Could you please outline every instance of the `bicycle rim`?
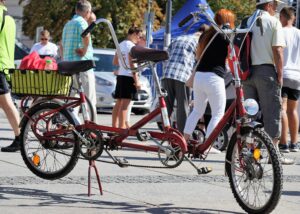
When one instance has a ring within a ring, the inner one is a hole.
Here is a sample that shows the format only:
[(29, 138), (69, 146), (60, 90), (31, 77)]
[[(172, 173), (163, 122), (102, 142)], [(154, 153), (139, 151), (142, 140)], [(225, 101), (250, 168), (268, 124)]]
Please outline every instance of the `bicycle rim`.
[[(78, 160), (79, 148), (78, 143), (74, 134), (70, 132), (67, 134), (54, 137), (60, 137), (65, 139), (69, 139), (68, 142), (53, 140), (39, 140), (37, 136), (42, 136), (45, 131), (55, 130), (60, 127), (75, 123), (69, 113), (65, 110), (62, 111), (52, 114), (35, 123), (27, 118), (22, 127), (21, 134), (21, 153), (24, 161), (27, 166), (33, 173), (42, 178), (51, 180), (60, 178), (68, 174), (75, 166)], [(45, 103), (37, 106), (30, 110), (29, 115), (34, 121), (39, 115), (59, 107), (59, 104), (49, 103)]]
[[(226, 157), (226, 171), (229, 177), (230, 186), (235, 197), (240, 206), (247, 212), (252, 213), (270, 213), (276, 206), (280, 199), (282, 188), (282, 169), (275, 149), (270, 138), (263, 131), (252, 130), (242, 134), (241, 144), (236, 143), (236, 135), (233, 136), (230, 143)], [(250, 147), (252, 147), (253, 151), (259, 151), (260, 156), (257, 160), (252, 157), (255, 156), (248, 152)], [(251, 143), (249, 146), (249, 139), (251, 139)]]

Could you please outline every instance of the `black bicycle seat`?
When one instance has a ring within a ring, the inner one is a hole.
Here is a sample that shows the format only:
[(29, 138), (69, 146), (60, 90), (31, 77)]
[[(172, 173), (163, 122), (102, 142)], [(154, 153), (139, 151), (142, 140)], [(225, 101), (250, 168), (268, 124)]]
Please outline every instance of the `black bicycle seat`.
[(90, 69), (95, 67), (95, 62), (92, 60), (84, 60), (82, 61), (65, 61), (58, 63), (58, 67), (59, 73), (63, 74), (64, 75), (71, 75), (78, 74), (78, 73), (87, 71)]
[(169, 58), (168, 52), (166, 51), (154, 49), (142, 47), (137, 45), (137, 46), (132, 47), (131, 51), (130, 53), (134, 61), (138, 63), (141, 63), (149, 61), (154, 62), (158, 62), (166, 60)]

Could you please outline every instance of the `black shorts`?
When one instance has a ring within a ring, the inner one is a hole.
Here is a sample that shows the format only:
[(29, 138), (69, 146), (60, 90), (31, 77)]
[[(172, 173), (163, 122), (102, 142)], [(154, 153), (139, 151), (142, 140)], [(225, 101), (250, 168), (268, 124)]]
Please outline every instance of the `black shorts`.
[(284, 98), (288, 98), (286, 99), (297, 101), (299, 99), (300, 95), (300, 90), (293, 89), (286, 87), (282, 87), (281, 94), (281, 96)]
[(2, 72), (0, 72), (0, 95), (7, 94), (9, 91), (9, 86), (6, 79), (5, 74)]
[(135, 85), (134, 86), (134, 81), (133, 77), (119, 75), (118, 77), (117, 75), (117, 82), (116, 87), (115, 94), (114, 98), (119, 99), (133, 99), (137, 91)]

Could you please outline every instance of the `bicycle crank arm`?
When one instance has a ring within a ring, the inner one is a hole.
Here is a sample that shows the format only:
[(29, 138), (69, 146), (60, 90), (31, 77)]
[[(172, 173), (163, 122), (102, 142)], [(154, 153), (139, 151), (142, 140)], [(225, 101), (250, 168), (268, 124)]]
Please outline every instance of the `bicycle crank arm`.
[(197, 171), (197, 172), (199, 175), (202, 174), (207, 174), (212, 171), (212, 168), (210, 167), (203, 167), (199, 168), (185, 155), (184, 154), (184, 159), (188, 161)]
[(83, 143), (85, 143), (85, 145), (89, 145), (91, 143), (83, 137), (77, 130), (73, 127), (72, 131), (78, 136)]
[(105, 152), (108, 154), (115, 164), (116, 164), (120, 167), (122, 168), (127, 167), (128, 167), (128, 163), (129, 163), (124, 157), (123, 159), (117, 158), (110, 154), (110, 152), (106, 149), (105, 148)]
[(175, 152), (173, 148), (169, 147), (171, 148), (166, 148), (166, 147), (161, 145), (160, 142), (158, 142), (155, 138), (151, 137), (150, 136), (150, 140), (152, 140), (160, 149), (164, 151), (167, 156), (170, 156), (172, 152), (174, 153)]

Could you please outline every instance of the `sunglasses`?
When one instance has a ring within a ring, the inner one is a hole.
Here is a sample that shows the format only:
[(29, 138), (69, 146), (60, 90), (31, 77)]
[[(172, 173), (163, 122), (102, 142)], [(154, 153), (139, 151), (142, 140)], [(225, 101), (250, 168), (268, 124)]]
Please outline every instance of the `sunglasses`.
[(46, 41), (49, 39), (47, 38), (42, 38), (39, 40)]

